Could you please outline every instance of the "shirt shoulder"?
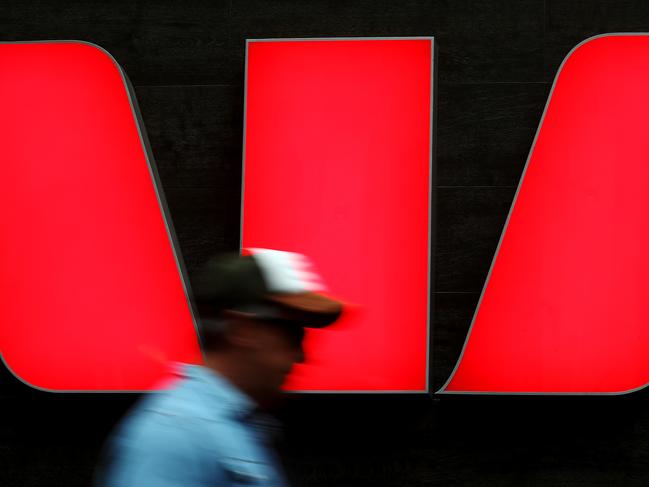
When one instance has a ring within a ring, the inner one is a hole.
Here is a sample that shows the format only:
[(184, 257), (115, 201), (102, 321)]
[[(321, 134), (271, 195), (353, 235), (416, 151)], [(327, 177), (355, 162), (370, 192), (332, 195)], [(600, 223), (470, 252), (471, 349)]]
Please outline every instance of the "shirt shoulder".
[(137, 409), (126, 417), (113, 436), (107, 446), (103, 461), (102, 471), (98, 485), (109, 487), (136, 485), (154, 485), (162, 487), (181, 485), (188, 487), (200, 487), (210, 485), (215, 481), (225, 479), (225, 473), (201, 446), (206, 440), (201, 434), (201, 429), (192, 423), (188, 415), (185, 419), (182, 415), (165, 414), (163, 410), (147, 411), (144, 400), (142, 409)]
[(141, 399), (118, 427), (109, 445), (107, 463), (108, 479), (120, 479), (120, 482), (99, 484), (112, 487), (119, 485), (143, 485), (140, 480), (155, 479), (156, 485), (167, 486), (160, 478), (182, 478), (185, 486), (206, 485), (273, 484), (267, 480), (280, 478), (273, 460), (259, 442), (250, 421), (241, 418), (239, 409), (242, 404), (237, 395), (224, 384), (201, 381), (201, 377), (194, 376), (181, 378), (169, 389), (149, 394)]

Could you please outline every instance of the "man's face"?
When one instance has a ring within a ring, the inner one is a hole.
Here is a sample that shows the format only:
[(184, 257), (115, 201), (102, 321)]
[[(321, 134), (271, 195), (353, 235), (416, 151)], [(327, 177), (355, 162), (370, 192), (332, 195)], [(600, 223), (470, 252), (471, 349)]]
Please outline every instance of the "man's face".
[(304, 328), (298, 324), (286, 322), (256, 320), (255, 325), (258, 346), (252, 359), (259, 370), (260, 386), (269, 394), (275, 394), (280, 392), (282, 386), (295, 363), (303, 362), (305, 358), (303, 348)]

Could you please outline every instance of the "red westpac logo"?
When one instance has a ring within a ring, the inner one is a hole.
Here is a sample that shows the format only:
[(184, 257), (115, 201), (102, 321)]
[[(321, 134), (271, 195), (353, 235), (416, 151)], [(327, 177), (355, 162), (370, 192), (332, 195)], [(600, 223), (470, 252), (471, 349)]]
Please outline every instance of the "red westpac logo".
[[(151, 388), (169, 360), (201, 361), (195, 326), (158, 185), (123, 71), (105, 51), (82, 42), (0, 44), (0, 60), (5, 68), (0, 81), (3, 187), (0, 196), (0, 353), (12, 371), (29, 384), (49, 390), (139, 390)], [(432, 40), (354, 40), (249, 43), (242, 243), (246, 246), (278, 247), (312, 254), (335, 291), (362, 305), (355, 322), (332, 333), (308, 337), (316, 360), (291, 378), (290, 387), (303, 390), (426, 390), (430, 196)], [(649, 138), (645, 136), (649, 105), (649, 36), (612, 34), (587, 41), (570, 53), (559, 70), (461, 357), (443, 393), (621, 393), (647, 384), (649, 336), (645, 310), (649, 299), (646, 214), (649, 209)], [(408, 309), (413, 316), (399, 316), (398, 311)]]

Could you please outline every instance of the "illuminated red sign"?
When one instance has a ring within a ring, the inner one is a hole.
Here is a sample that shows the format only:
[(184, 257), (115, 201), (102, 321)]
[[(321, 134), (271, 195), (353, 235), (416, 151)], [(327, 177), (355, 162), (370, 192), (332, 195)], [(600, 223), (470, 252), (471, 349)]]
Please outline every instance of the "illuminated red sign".
[[(47, 390), (147, 390), (164, 374), (166, 361), (200, 362), (200, 353), (193, 321), (155, 177), (123, 72), (104, 50), (81, 42), (0, 43), (0, 90), (3, 185), (0, 198), (0, 350), (3, 361), (23, 382)], [(308, 363), (297, 366), (286, 388), (305, 391), (425, 391), (427, 387), (432, 103), (432, 39), (378, 39), (254, 41), (248, 43), (242, 245), (297, 251), (311, 256), (333, 292), (349, 300), (349, 313), (330, 329), (311, 331), (307, 337)], [(592, 39), (575, 48), (559, 70), (461, 357), (443, 393), (623, 393), (646, 386), (649, 328), (645, 326), (644, 305), (649, 299), (646, 214), (649, 210), (649, 144), (644, 128), (649, 106), (649, 36), (611, 35)]]
[(334, 326), (321, 330), (309, 330), (306, 343), (307, 363), (298, 365), (285, 387), (301, 391), (427, 391), (430, 243), (430, 208), (433, 42), (431, 38), (405, 39), (348, 39), (249, 41), (247, 45), (242, 246), (272, 248), (310, 255), (333, 292), (351, 302), (350, 311)]
[(111, 56), (96, 46), (79, 42), (0, 43), (0, 105), (2, 113), (0, 120), (2, 186), (0, 200), (0, 356), (16, 376), (32, 386), (53, 391), (86, 390), (148, 390), (164, 372), (166, 360), (197, 362), (201, 360), (194, 324), (152, 173), (153, 168), (147, 155), (124, 74)]
[(623, 393), (646, 386), (649, 376), (649, 330), (646, 311), (649, 300), (649, 190), (649, 138), (646, 133), (649, 104), (649, 35), (607, 35), (588, 40), (573, 50), (559, 70), (481, 298), (463, 353), (443, 393)]

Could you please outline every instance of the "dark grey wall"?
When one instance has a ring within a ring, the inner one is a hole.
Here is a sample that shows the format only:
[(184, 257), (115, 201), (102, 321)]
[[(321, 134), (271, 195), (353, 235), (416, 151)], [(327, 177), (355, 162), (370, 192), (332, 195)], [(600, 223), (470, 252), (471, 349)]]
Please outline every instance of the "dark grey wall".
[[(649, 3), (629, 0), (498, 0), (396, 1), (272, 0), (107, 2), (76, 0), (66, 1), (0, 2), (0, 41), (78, 39), (94, 42), (109, 50), (124, 67), (134, 85), (187, 267), (191, 272), (210, 252), (237, 248), (240, 198), (244, 38), (435, 35), (439, 47), (437, 151), (437, 225), (434, 326), (433, 387), (444, 382), (457, 359), (557, 67), (570, 48), (586, 37), (602, 32), (649, 31)], [(498, 485), (646, 485), (649, 480), (649, 413), (646, 392), (630, 396), (606, 398), (464, 397), (297, 397), (290, 401), (284, 414), (288, 432), (282, 450), (295, 485)], [(0, 486), (88, 485), (99, 450), (110, 428), (135, 398), (131, 396), (50, 395), (29, 390), (4, 371), (0, 371)]]

